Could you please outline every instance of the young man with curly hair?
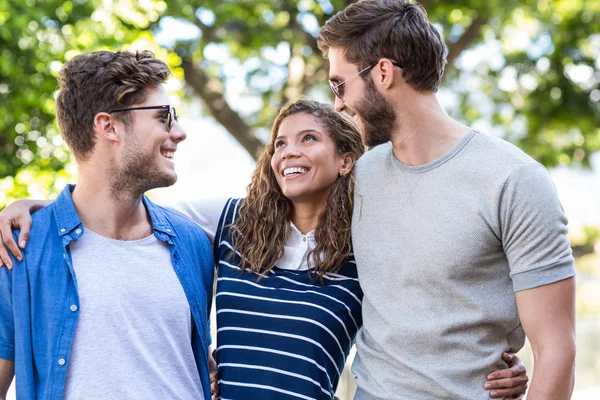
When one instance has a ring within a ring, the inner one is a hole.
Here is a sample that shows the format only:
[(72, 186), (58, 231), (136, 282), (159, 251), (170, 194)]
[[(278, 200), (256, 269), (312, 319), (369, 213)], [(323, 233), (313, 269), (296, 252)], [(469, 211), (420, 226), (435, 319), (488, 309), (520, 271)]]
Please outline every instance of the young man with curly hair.
[(16, 397), (30, 399), (209, 399), (208, 347), (210, 339), (207, 318), (211, 303), (213, 276), (212, 254), (209, 241), (201, 229), (185, 219), (152, 203), (143, 193), (149, 189), (172, 185), (176, 180), (172, 155), (186, 137), (163, 85), (170, 73), (167, 66), (148, 52), (139, 53), (98, 51), (77, 56), (65, 64), (59, 75), (60, 90), (57, 99), (57, 119), (61, 132), (77, 161), (79, 176), (77, 185), (68, 185), (54, 202), (35, 214), (27, 256), (15, 261), (15, 269), (0, 269), (0, 397), (16, 373)]

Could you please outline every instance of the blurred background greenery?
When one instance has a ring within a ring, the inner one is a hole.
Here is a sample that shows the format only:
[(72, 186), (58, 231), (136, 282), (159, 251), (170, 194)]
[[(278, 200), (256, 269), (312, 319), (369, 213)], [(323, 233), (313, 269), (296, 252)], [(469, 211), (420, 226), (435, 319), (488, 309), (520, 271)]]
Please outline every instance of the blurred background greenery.
[[(116, 0), (5, 0), (0, 3), (0, 208), (12, 200), (24, 197), (53, 198), (66, 182), (75, 180), (74, 163), (59, 134), (54, 118), (57, 73), (64, 62), (81, 52), (100, 49), (150, 49), (173, 69), (174, 77), (168, 89), (179, 98), (178, 111), (189, 116), (187, 131), (226, 131), (232, 140), (215, 143), (208, 135), (195, 142), (235, 166), (238, 159), (248, 158), (238, 170), (247, 172), (268, 136), (269, 126), (280, 105), (303, 94), (324, 101), (332, 101), (327, 84), (328, 66), (315, 45), (319, 26), (352, 1), (336, 0)], [(425, 0), (421, 2), (449, 45), (449, 63), (439, 95), (450, 115), (487, 133), (506, 138), (550, 168), (584, 171), (591, 168), (600, 148), (600, 1), (568, 0), (451, 0), (440, 2)], [(578, 342), (577, 389), (584, 394), (600, 386), (600, 231), (597, 220), (581, 218), (569, 227), (578, 270)], [(350, 377), (342, 385), (343, 397), (353, 391)], [(600, 197), (592, 203), (599, 209)], [(598, 195), (590, 191), (581, 197)], [(205, 160), (219, 161), (204, 155)]]

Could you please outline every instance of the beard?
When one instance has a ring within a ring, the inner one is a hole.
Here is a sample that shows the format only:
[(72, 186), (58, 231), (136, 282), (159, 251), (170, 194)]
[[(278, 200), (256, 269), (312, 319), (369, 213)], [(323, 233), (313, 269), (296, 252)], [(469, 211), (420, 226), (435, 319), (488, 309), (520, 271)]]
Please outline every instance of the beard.
[(387, 102), (383, 95), (377, 91), (371, 79), (369, 77), (366, 81), (365, 94), (363, 98), (354, 109), (361, 122), (360, 126), (362, 133), (365, 146), (373, 147), (390, 141), (392, 132), (396, 124), (396, 113), (392, 106)]
[(169, 173), (161, 169), (155, 153), (151, 152), (145, 152), (135, 133), (127, 130), (125, 138), (125, 143), (120, 162), (116, 160), (112, 160), (113, 167), (108, 172), (110, 176), (111, 188), (110, 192), (112, 197), (116, 200), (124, 200), (130, 198), (137, 198), (147, 191), (154, 188), (171, 186), (176, 182), (177, 176), (173, 173)]

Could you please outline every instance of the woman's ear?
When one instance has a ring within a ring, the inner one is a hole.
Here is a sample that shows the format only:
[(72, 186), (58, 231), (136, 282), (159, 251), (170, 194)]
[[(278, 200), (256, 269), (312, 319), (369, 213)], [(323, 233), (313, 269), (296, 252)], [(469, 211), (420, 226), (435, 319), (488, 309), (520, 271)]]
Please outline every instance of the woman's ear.
[(354, 154), (350, 152), (349, 152), (342, 154), (342, 161), (340, 167), (339, 176), (344, 176), (351, 172), (353, 166), (356, 161), (356, 158)]

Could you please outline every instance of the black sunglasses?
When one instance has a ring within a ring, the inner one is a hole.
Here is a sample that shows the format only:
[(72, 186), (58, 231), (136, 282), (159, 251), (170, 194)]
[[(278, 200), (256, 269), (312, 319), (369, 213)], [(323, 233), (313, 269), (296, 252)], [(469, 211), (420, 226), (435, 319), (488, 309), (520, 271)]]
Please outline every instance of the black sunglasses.
[(137, 110), (144, 110), (163, 109), (167, 111), (167, 119), (166, 124), (167, 132), (170, 132), (174, 123), (178, 119), (176, 110), (173, 106), (169, 105), (161, 105), (157, 106), (153, 106), (131, 107), (129, 108), (115, 109), (107, 112), (110, 114), (117, 112), (123, 112)]
[[(329, 80), (330, 87), (335, 96), (339, 98), (340, 100), (344, 101), (343, 97), (344, 93), (344, 88), (346, 83), (356, 77), (368, 71), (376, 65), (380, 61), (378, 61), (370, 65), (343, 81), (338, 83), (332, 82), (334, 81)], [(393, 65), (403, 69), (401, 65), (395, 62), (392, 62)]]

